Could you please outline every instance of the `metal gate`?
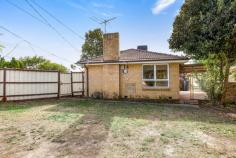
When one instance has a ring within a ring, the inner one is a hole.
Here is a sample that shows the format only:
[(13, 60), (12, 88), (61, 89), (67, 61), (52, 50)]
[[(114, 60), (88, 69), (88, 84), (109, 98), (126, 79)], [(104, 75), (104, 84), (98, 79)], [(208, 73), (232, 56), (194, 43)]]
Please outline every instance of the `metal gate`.
[(60, 95), (61, 97), (66, 96), (84, 95), (84, 73), (82, 72), (73, 72), (69, 73), (60, 73)]

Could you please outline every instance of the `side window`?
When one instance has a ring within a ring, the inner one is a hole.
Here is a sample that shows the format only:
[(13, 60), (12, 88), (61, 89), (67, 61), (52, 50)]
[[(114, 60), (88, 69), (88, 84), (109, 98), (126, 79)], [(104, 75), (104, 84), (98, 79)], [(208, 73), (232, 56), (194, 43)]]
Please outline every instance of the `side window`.
[(165, 88), (169, 87), (169, 67), (166, 63), (165, 65), (143, 65), (143, 86), (148, 87), (161, 88)]
[(154, 65), (144, 65), (143, 68), (143, 79), (145, 79), (149, 80), (150, 79), (154, 79)]
[(143, 85), (146, 86), (151, 87), (155, 86), (155, 82), (154, 73), (155, 72), (154, 69), (154, 65), (143, 65)]

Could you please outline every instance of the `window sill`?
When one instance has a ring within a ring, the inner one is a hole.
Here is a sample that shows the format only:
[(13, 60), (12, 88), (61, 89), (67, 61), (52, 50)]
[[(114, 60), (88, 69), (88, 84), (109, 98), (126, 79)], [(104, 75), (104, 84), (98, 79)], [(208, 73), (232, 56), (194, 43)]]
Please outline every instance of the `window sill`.
[(168, 87), (149, 87), (143, 86), (142, 89), (145, 90), (158, 90), (156, 91), (160, 90), (164, 90), (169, 91), (171, 89)]

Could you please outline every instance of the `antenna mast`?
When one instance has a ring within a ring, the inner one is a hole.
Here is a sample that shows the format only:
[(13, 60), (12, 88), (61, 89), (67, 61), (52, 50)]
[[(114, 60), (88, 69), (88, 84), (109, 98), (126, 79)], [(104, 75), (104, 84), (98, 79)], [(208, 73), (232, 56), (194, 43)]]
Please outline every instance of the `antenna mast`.
[(118, 17), (115, 17), (107, 19), (99, 19), (95, 17), (91, 17), (90, 19), (102, 25), (104, 25), (104, 33), (108, 32), (107, 31), (107, 27), (108, 23), (116, 19)]

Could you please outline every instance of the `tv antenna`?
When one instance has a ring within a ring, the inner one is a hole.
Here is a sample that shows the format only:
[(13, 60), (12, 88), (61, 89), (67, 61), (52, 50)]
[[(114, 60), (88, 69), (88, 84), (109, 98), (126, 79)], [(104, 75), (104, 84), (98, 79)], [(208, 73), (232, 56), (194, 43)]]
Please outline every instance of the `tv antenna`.
[(96, 17), (91, 17), (90, 19), (102, 25), (104, 25), (104, 33), (106, 33), (107, 28), (107, 24), (112, 21), (116, 19), (118, 17), (114, 17), (107, 19), (100, 19)]

